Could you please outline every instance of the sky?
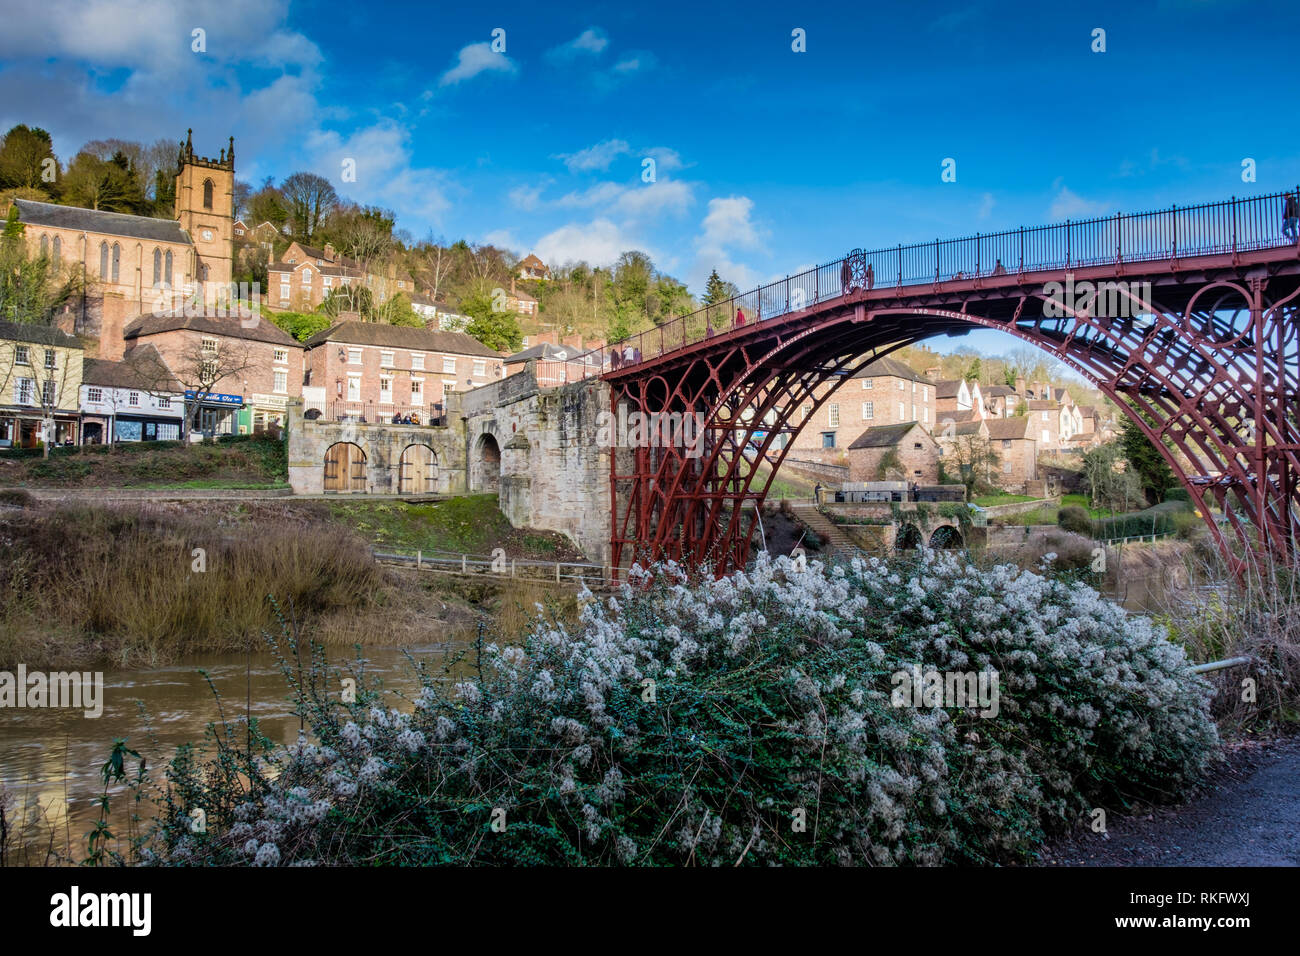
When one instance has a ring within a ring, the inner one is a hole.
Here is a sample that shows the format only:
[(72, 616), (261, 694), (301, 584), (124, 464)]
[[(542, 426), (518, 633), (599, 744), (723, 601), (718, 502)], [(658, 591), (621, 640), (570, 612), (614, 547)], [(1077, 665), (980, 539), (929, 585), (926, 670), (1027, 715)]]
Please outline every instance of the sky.
[[(602, 265), (635, 247), (700, 294), (711, 268), (743, 289), (840, 257), (853, 247), (876, 248), (1098, 215), (1275, 192), (1300, 183), (1300, 140), (1296, 127), (1300, 15), (1297, 4), (1222, 0), (1068, 3), (723, 3), (447, 4), (310, 0), (4, 0), (0, 34), (0, 131), (20, 121), (48, 129), (65, 163), (87, 139), (182, 139), (193, 126), (195, 151), (213, 155), (235, 135), (238, 177), (254, 185), (304, 169), (328, 176), (345, 198), (391, 209), (412, 237), (491, 242), (556, 264), (579, 259)], [(997, 353), (1015, 345), (1000, 333), (976, 332), (960, 344)], [(956, 182), (941, 179), (947, 159), (955, 160)], [(1254, 182), (1242, 181), (1245, 160), (1253, 160)]]

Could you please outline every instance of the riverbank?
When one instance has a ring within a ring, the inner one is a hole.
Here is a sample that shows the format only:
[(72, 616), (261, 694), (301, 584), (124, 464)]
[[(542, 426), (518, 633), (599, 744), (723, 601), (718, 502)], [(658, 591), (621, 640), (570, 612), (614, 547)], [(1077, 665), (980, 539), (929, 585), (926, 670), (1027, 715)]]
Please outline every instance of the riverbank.
[(557, 596), (553, 588), (523, 581), (466, 582), (378, 565), (372, 554), (373, 545), (399, 543), (413, 548), (488, 553), (499, 546), (509, 557), (569, 560), (582, 557), (559, 535), (511, 528), (489, 496), (426, 504), (211, 499), (97, 504), (10, 499), (0, 510), (0, 592), (9, 596), (0, 606), (0, 669), (22, 663), (31, 668), (166, 664), (196, 655), (226, 653), (261, 646), (261, 633), (278, 629), (278, 614), (293, 614), (309, 625), (315, 638), (324, 645), (401, 647), (471, 632), (483, 618), (494, 628), (516, 629), (522, 608)]

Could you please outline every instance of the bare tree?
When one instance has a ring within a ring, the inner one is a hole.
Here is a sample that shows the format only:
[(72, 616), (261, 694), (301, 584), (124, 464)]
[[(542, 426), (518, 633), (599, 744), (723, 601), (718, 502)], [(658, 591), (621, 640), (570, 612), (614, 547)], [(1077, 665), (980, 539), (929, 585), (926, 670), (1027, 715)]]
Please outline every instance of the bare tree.
[(140, 364), (138, 369), (149, 390), (157, 395), (174, 390), (173, 382), (179, 384), (184, 396), (185, 410), (182, 440), (187, 442), (191, 433), (201, 428), (201, 411), (208, 398), (218, 391), (218, 385), (227, 380), (236, 381), (238, 376), (256, 364), (249, 344), (245, 341), (212, 335), (194, 339), (169, 356), (166, 363)]
[(280, 191), (288, 208), (289, 218), (294, 234), (301, 239), (311, 239), (325, 220), (338, 205), (338, 195), (327, 178), (308, 172), (298, 172), (289, 176), (280, 186)]

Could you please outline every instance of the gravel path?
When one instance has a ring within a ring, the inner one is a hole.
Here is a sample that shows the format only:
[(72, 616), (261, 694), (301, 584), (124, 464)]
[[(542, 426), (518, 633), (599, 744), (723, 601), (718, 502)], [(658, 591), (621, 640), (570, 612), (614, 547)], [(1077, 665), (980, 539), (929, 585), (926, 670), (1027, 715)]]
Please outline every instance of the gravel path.
[(1080, 832), (1045, 849), (1040, 864), (1072, 866), (1300, 866), (1300, 736), (1268, 742), (1250, 741), (1233, 747), (1211, 783), (1196, 797), (1181, 807), (1153, 810), (1133, 816), (1109, 818), (1107, 834)]

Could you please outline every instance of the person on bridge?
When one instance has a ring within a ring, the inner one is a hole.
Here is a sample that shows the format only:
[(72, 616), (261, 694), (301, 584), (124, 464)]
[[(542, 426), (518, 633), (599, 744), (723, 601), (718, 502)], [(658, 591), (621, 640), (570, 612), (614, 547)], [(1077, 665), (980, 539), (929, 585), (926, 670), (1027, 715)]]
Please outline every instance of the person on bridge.
[(734, 326), (738, 328), (745, 325), (746, 319), (743, 309), (738, 307), (737, 310)]
[(823, 487), (819, 481), (815, 484), (814, 491), (815, 504), (820, 507), (822, 503), (822, 497)]
[(852, 289), (852, 271), (848, 257), (843, 260), (841, 271), (842, 294), (846, 294)]
[(991, 274), (995, 276), (1004, 275), (1008, 272), (1001, 262), (999, 257)]
[(866, 287), (869, 292), (874, 286), (874, 271), (872, 263), (868, 262), (866, 268)]
[(1284, 205), (1282, 232), (1285, 238), (1296, 241), (1298, 237), (1298, 225), (1300, 225), (1300, 208), (1298, 208), (1296, 194), (1292, 192), (1286, 194)]

